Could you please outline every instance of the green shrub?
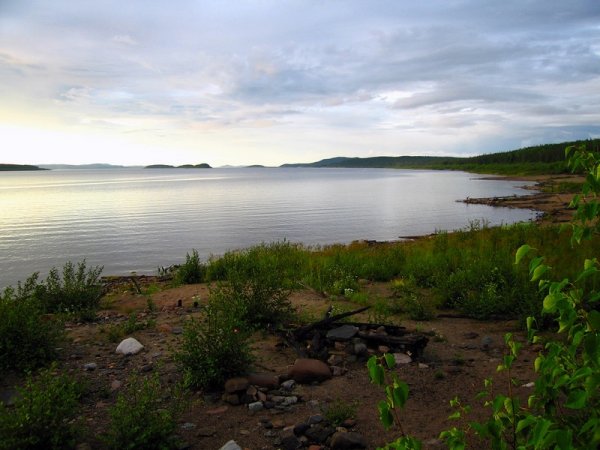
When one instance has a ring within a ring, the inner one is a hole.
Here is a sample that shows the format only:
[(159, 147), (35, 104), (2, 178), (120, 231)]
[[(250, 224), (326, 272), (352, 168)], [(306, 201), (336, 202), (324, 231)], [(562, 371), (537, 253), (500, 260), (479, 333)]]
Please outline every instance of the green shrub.
[(175, 275), (175, 280), (177, 284), (196, 284), (204, 281), (206, 269), (205, 265), (201, 263), (198, 252), (194, 249), (191, 254), (186, 254), (186, 262), (178, 268)]
[(329, 423), (335, 427), (341, 426), (343, 422), (349, 419), (355, 418), (358, 407), (358, 401), (348, 402), (338, 398), (321, 408), (322, 412)]
[(107, 434), (102, 438), (109, 448), (117, 450), (125, 449), (130, 450), (162, 450), (175, 449), (179, 447), (174, 435), (177, 417), (180, 413), (181, 403), (177, 395), (171, 399), (171, 392), (167, 391), (161, 385), (157, 372), (152, 376), (143, 380), (138, 374), (129, 378), (126, 390), (118, 396), (116, 403), (109, 411), (111, 420)]
[(249, 335), (246, 324), (243, 319), (244, 313), (244, 305), (234, 299), (230, 298), (228, 292), (221, 287), (211, 290), (209, 301), (202, 319), (190, 319), (185, 323), (181, 347), (174, 357), (184, 372), (184, 386), (192, 388), (219, 388), (226, 379), (246, 372), (252, 360), (248, 339)]
[(28, 370), (44, 365), (56, 357), (56, 349), (63, 336), (62, 325), (52, 318), (45, 316), (37, 300), (31, 296), (37, 285), (37, 274), (33, 274), (23, 286), (19, 283), (16, 290), (10, 287), (0, 294), (0, 370)]
[(98, 266), (87, 270), (85, 259), (75, 266), (72, 262), (67, 262), (63, 267), (61, 276), (56, 268), (51, 269), (47, 278), (36, 287), (34, 295), (47, 313), (76, 313), (96, 310), (102, 295), (102, 287), (100, 283), (100, 275), (103, 269)]
[(412, 294), (402, 299), (402, 306), (403, 310), (407, 313), (410, 319), (417, 321), (425, 321), (433, 319), (435, 316), (435, 311), (432, 305), (426, 300), (417, 296), (416, 294)]
[(145, 320), (138, 320), (137, 314), (132, 313), (126, 322), (117, 324), (111, 325), (106, 329), (102, 328), (102, 332), (106, 331), (109, 342), (116, 342), (126, 335), (132, 334), (137, 331), (156, 327), (156, 320), (152, 318)]
[(77, 414), (78, 400), (81, 394), (81, 388), (77, 382), (64, 375), (57, 375), (55, 365), (47, 370), (42, 370), (37, 377), (28, 376), (23, 387), (18, 389), (18, 395), (13, 406), (9, 408), (0, 402), (0, 449), (5, 450), (19, 449), (23, 450), (34, 449), (64, 449), (73, 448), (78, 429), (74, 423)]

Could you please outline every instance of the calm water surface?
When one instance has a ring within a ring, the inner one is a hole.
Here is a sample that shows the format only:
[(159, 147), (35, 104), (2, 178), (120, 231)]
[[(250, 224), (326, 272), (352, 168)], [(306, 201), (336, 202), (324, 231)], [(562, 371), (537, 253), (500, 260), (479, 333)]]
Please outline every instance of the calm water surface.
[(426, 234), (439, 230), (453, 230), (467, 226), (470, 221), (483, 219), (493, 224), (510, 223), (533, 219), (536, 213), (532, 211), (464, 204), (456, 201), (469, 197), (503, 196), (526, 193), (516, 186), (525, 183), (496, 180), (482, 180), (471, 174), (455, 172), (372, 169), (258, 169), (164, 169), (76, 170), (0, 173), (0, 287), (16, 283), (38, 270), (43, 277), (52, 266), (62, 266), (66, 260), (78, 261), (86, 258), (89, 265), (104, 265), (104, 274), (153, 273), (158, 266), (182, 262), (186, 253), (195, 247), (203, 258), (260, 243), (285, 239), (310, 245), (348, 242), (359, 239), (394, 240), (400, 236)]

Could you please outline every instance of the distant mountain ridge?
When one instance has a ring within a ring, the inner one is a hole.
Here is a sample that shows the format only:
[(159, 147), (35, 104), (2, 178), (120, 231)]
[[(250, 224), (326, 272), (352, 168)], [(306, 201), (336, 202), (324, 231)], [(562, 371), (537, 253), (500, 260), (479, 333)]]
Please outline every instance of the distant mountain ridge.
[(84, 169), (118, 169), (131, 168), (142, 167), (140, 166), (130, 166), (116, 165), (104, 163), (94, 163), (90, 164), (83, 164), (79, 165), (65, 164), (44, 164), (38, 165), (45, 169), (67, 169), (71, 170)]
[(46, 169), (38, 166), (32, 165), (10, 164), (4, 164), (0, 163), (0, 171), (31, 171), (48, 170)]
[(470, 157), (402, 156), (382, 156), (362, 158), (356, 157), (337, 157), (325, 159), (311, 163), (284, 164), (280, 167), (347, 168), (439, 169), (474, 171), (481, 171), (485, 173), (520, 173), (524, 174), (543, 173), (559, 173), (567, 171), (565, 160), (565, 147), (572, 145), (586, 144), (589, 150), (600, 152), (600, 139), (582, 140), (533, 146), (510, 151), (486, 154)]
[(209, 164), (205, 163), (201, 163), (194, 165), (190, 164), (186, 164), (178, 166), (169, 165), (163, 164), (156, 164), (150, 165), (143, 167), (146, 169), (176, 169), (180, 168), (193, 169), (210, 169), (212, 168)]

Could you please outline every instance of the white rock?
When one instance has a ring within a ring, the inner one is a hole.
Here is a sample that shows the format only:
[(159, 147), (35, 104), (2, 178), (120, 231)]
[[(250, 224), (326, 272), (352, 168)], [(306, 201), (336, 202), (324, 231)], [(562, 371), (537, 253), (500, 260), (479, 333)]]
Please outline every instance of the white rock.
[(115, 353), (126, 355), (133, 355), (138, 353), (145, 347), (141, 343), (134, 338), (130, 337), (122, 341), (118, 346)]
[(408, 364), (412, 362), (412, 358), (406, 354), (402, 353), (395, 353), (393, 354), (395, 361), (395, 363), (398, 365), (404, 364)]
[(532, 388), (535, 387), (535, 382), (528, 382), (530, 383), (523, 384), (522, 387), (528, 388)]
[(218, 450), (242, 450), (242, 449), (234, 440), (230, 440), (223, 446)]

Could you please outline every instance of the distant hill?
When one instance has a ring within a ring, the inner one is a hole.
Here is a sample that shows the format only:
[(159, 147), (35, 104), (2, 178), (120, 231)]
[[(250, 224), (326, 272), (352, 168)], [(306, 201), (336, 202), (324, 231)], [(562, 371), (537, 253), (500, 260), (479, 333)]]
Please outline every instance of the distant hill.
[(460, 157), (404, 156), (389, 157), (385, 156), (362, 158), (337, 157), (306, 164), (285, 164), (280, 167), (351, 168), (391, 168), (460, 170), (485, 173), (516, 174), (556, 173), (567, 172), (564, 150), (567, 146), (586, 143), (589, 150), (600, 152), (600, 139), (592, 139), (534, 146), (510, 151), (487, 154), (464, 158)]
[(30, 165), (8, 164), (1, 164), (0, 162), (0, 171), (27, 171), (48, 170), (44, 168), (42, 168), (34, 165)]
[(209, 164), (205, 163), (200, 163), (202, 164), (191, 165), (193, 164), (188, 164), (177, 166), (161, 164), (160, 164), (149, 165), (143, 168), (147, 169), (174, 169), (178, 168), (193, 169), (210, 169), (212, 168)]
[(101, 163), (94, 163), (90, 164), (75, 165), (65, 164), (43, 164), (39, 166), (46, 169), (66, 169), (70, 170), (85, 169), (120, 169), (125, 168), (140, 167), (138, 166), (128, 166), (116, 165)]

